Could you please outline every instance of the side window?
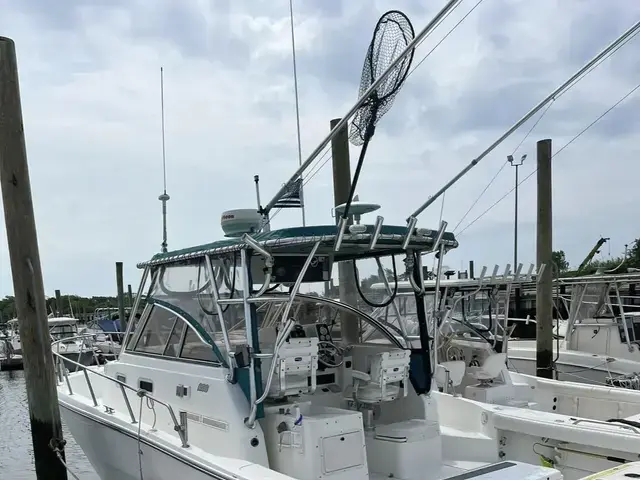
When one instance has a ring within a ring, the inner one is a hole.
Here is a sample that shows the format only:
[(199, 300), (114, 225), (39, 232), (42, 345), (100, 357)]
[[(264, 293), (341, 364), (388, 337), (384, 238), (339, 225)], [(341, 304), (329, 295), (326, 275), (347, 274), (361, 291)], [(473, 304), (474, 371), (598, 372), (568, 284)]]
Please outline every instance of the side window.
[(156, 305), (154, 306), (134, 348), (136, 352), (150, 353), (162, 355), (175, 323), (178, 318), (176, 315)]
[(188, 328), (182, 350), (180, 354), (180, 358), (187, 359), (220, 363), (219, 360), (215, 357), (212, 346), (202, 342), (196, 333), (192, 328)]
[(169, 338), (164, 354), (166, 356), (173, 357), (177, 357), (180, 351), (182, 337), (186, 324), (182, 319), (178, 319)]

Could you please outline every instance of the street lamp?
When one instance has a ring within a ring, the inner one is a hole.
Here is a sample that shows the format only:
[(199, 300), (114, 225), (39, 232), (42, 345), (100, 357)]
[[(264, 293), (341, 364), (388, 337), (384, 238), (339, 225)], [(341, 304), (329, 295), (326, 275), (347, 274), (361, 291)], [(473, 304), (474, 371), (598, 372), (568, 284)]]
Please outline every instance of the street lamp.
[(514, 272), (517, 268), (518, 250), (518, 180), (518, 169), (524, 162), (527, 156), (526, 154), (523, 154), (519, 161), (515, 160), (514, 159), (513, 155), (508, 155), (507, 159), (510, 164), (515, 167), (515, 192), (514, 221), (514, 259), (513, 268)]

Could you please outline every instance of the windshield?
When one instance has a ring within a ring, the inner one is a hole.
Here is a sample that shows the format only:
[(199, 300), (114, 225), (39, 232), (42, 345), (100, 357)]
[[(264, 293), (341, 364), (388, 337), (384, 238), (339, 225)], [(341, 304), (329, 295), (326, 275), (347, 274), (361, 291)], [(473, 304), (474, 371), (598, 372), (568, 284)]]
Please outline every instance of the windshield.
[(50, 335), (56, 340), (68, 338), (73, 337), (78, 335), (76, 325), (55, 325), (50, 328)]

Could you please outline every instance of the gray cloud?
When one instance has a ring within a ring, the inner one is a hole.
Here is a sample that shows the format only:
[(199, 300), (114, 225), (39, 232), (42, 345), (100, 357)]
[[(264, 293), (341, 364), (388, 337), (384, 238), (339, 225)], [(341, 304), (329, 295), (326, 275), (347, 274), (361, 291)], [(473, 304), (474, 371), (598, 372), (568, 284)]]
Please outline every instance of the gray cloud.
[[(42, 260), (48, 294), (55, 288), (82, 294), (113, 293), (113, 261), (124, 261), (126, 282), (136, 284), (139, 273), (133, 265), (158, 251), (161, 233), (159, 194), (162, 188), (157, 69), (165, 65), (169, 180), (169, 242), (172, 249), (220, 237), (219, 216), (224, 209), (254, 206), (253, 174), (259, 172), (264, 203), (290, 174), (297, 163), (287, 1), (80, 1), (52, 6), (40, 0), (4, 3), (0, 29), (16, 39), (19, 51), (25, 124)], [(362, 198), (381, 203), (386, 222), (403, 223), (407, 215), (554, 87), (623, 30), (640, 14), (640, 5), (625, 0), (566, 2), (486, 1), (411, 76), (392, 109), (381, 121), (358, 187)], [(572, 262), (580, 260), (600, 233), (612, 237), (613, 252), (638, 234), (627, 218), (610, 212), (631, 211), (640, 199), (635, 183), (639, 150), (633, 136), (639, 125), (636, 94), (564, 152), (554, 165), (556, 231), (554, 245), (565, 250)], [(364, 57), (376, 20), (389, 6), (384, 1), (295, 2), (304, 152), (309, 152), (328, 131), (328, 120), (343, 113), (355, 99)], [(537, 138), (551, 136), (557, 149), (636, 83), (640, 69), (635, 40), (557, 102), (520, 150), (533, 155)], [(447, 261), (452, 265), (471, 259), (490, 264), (511, 260), (512, 195), (461, 235), (461, 246)], [(454, 226), (527, 130), (527, 125), (446, 194), (444, 217)], [(331, 167), (323, 169), (306, 188), (309, 222), (331, 223)], [(535, 186), (533, 180), (521, 186), (521, 259), (526, 262), (534, 259)], [(505, 170), (462, 225), (466, 225), (512, 187), (513, 171)], [(398, 1), (419, 30), (443, 2)], [(461, 7), (417, 52), (418, 61), (473, 4)], [(12, 291), (5, 240), (0, 243), (0, 296)], [(283, 212), (276, 217), (276, 227), (298, 223), (300, 212)], [(419, 219), (426, 227), (438, 223), (440, 201)], [(533, 160), (523, 167), (523, 176), (533, 171)], [(360, 150), (353, 148), (352, 165)]]

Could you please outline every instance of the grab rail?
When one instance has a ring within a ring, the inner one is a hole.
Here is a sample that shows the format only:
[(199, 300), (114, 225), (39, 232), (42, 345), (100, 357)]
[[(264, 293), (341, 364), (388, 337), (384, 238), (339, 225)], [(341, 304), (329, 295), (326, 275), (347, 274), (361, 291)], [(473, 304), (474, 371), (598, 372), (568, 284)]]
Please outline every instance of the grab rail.
[[(57, 360), (58, 369), (58, 378), (63, 375), (70, 395), (74, 394), (70, 383), (69, 376), (65, 363), (73, 364), (76, 368), (76, 373), (80, 368), (84, 373), (84, 377), (92, 399), (95, 408), (99, 406), (95, 394), (89, 375), (91, 373), (119, 385), (123, 397), (130, 417), (133, 424), (138, 423), (126, 392), (128, 390), (135, 392), (140, 398), (147, 397), (155, 403), (162, 405), (167, 409), (174, 425), (174, 429), (178, 434), (182, 443), (182, 447), (189, 448), (186, 431), (187, 427), (178, 421), (173, 409), (170, 405), (150, 395), (147, 391), (140, 389), (138, 390), (119, 380), (113, 378), (89, 368), (85, 365), (65, 357), (52, 349), (52, 353)], [(82, 338), (88, 334), (65, 338), (64, 340)], [(52, 346), (56, 344), (63, 340), (52, 341)]]
[(633, 433), (640, 434), (640, 430), (635, 427), (630, 425), (612, 422), (607, 422), (595, 420), (587, 419), (576, 419), (572, 424), (576, 425), (580, 423), (590, 423), (600, 425), (611, 426), (615, 426), (619, 428), (632, 431)]

